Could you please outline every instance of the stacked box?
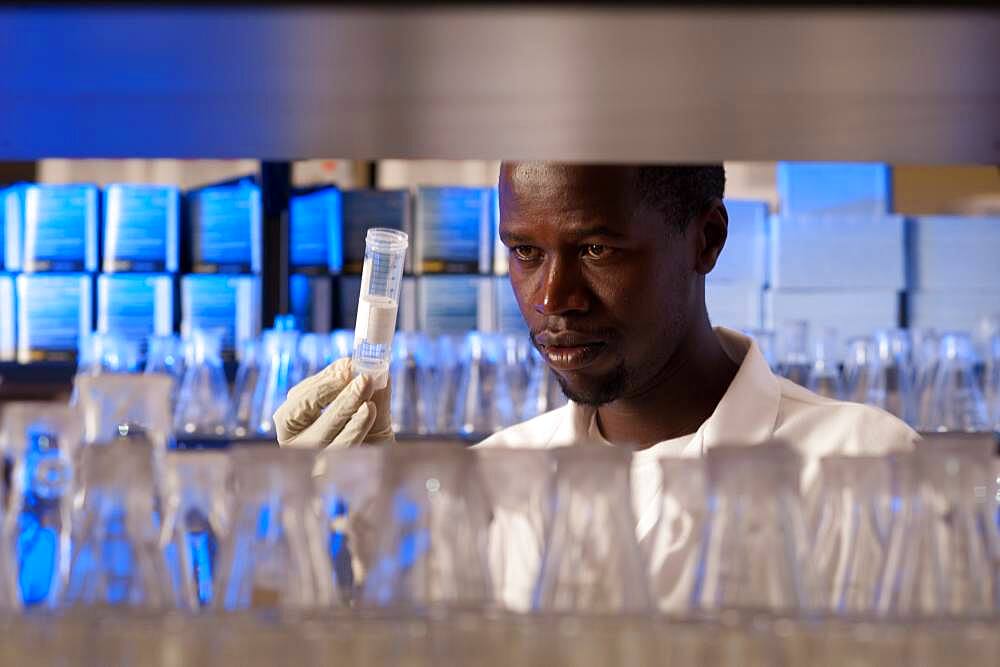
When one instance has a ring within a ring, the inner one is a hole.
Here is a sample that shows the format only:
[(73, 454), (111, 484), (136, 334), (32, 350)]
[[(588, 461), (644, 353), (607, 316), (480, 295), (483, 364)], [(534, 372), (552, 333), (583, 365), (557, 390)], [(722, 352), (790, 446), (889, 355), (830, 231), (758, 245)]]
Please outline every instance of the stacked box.
[(423, 187), (418, 189), (416, 199), (416, 228), (413, 240), (414, 250), (414, 272), (418, 274), (444, 273), (459, 274), (490, 274), (493, 269), (494, 221), (495, 199), (492, 188), (472, 187)]
[(22, 363), (29, 363), (33, 361), (75, 361), (80, 339), (92, 331), (92, 301), (93, 283), (91, 275), (79, 274), (46, 274), (20, 274), (16, 278), (17, 330), (17, 360)]
[(328, 274), (339, 274), (343, 267), (343, 196), (335, 186), (312, 192), (293, 196), (290, 202), (289, 239), (289, 262), (292, 273), (317, 275)]
[(505, 276), (498, 276), (493, 279), (496, 305), (495, 304), (497, 330), (503, 332), (528, 332), (528, 327), (522, 315), (509, 277)]
[(891, 180), (891, 170), (888, 164), (877, 163), (779, 162), (777, 169), (777, 182), (781, 213), (786, 216), (819, 216), (823, 215), (876, 217), (888, 214), (892, 211)]
[(174, 282), (172, 276), (162, 275), (124, 274), (106, 274), (97, 277), (97, 331), (103, 333), (114, 333), (138, 342), (143, 350), (149, 335), (166, 336), (172, 334), (174, 318)]
[(412, 269), (412, 258), (414, 243), (411, 219), (411, 194), (405, 190), (380, 190), (360, 189), (344, 191), (342, 200), (343, 234), (343, 272), (361, 274), (363, 267), (366, 235), (369, 228), (376, 227), (393, 229), (407, 233), (411, 237), (404, 266), (404, 273), (410, 273)]
[(177, 187), (150, 185), (114, 184), (106, 187), (104, 195), (103, 255), (103, 271), (107, 273), (133, 272), (138, 273), (176, 273), (179, 269), (179, 231), (180, 195)]
[(762, 317), (762, 296), (763, 292), (760, 287), (743, 283), (725, 284), (708, 283), (705, 289), (705, 299), (710, 321), (713, 326), (722, 326), (734, 329), (755, 329), (761, 327)]
[(261, 327), (261, 286), (259, 276), (209, 275), (186, 275), (181, 280), (181, 307), (182, 311), (181, 328), (183, 335), (189, 335), (193, 329), (220, 329), (223, 333), (223, 356), (230, 359), (234, 358), (245, 342), (258, 337)]
[(827, 327), (836, 328), (841, 341), (857, 336), (866, 336), (877, 330), (900, 327), (900, 293), (895, 290), (850, 290), (828, 291), (806, 290), (770, 290), (764, 296), (764, 327), (779, 331), (784, 323), (793, 320), (804, 320), (810, 323), (810, 331), (819, 331)]
[(290, 276), (289, 293), (290, 310), (303, 331), (322, 333), (330, 331), (333, 325), (333, 278), (329, 276), (319, 276), (297, 274)]
[(50, 272), (62, 272), (75, 273), (96, 271), (98, 264), (98, 189), (92, 185), (23, 185), (17, 204), (24, 206), (12, 216), (8, 216), (6, 224), (19, 226), (23, 245), (22, 270), (29, 273)]
[(16, 321), (17, 317), (15, 289), (15, 279), (13, 275), (0, 274), (0, 361), (13, 361), (16, 357)]
[(451, 333), (460, 333), (471, 330), (492, 331), (496, 329), (493, 284), (491, 277), (464, 275), (427, 275), (418, 277), (417, 290), (417, 301), (419, 313), (417, 323), (420, 330), (432, 335)]
[(4, 244), (3, 251), (0, 255), (0, 260), (3, 264), (2, 270), (13, 272), (20, 271), (22, 267), (23, 201), (25, 186), (13, 186), (0, 191), (0, 224), (2, 224), (2, 232), (0, 236)]
[(187, 196), (189, 205), (191, 257), (192, 271), (196, 273), (255, 274), (261, 272), (262, 224), (261, 191), (252, 179), (247, 178), (231, 183), (210, 186), (189, 192)]
[(767, 282), (768, 220), (769, 210), (767, 202), (748, 200), (726, 200), (725, 205), (729, 216), (728, 235), (725, 245), (716, 265), (706, 278), (707, 284), (728, 285), (740, 284), (748, 286), (756, 286), (758, 290), (763, 288)]

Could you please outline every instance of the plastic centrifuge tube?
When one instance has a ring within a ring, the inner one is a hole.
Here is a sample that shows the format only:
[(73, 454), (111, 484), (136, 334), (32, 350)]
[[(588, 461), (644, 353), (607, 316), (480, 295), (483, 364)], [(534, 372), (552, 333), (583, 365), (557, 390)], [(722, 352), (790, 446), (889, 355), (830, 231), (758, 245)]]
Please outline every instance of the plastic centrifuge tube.
[(355, 332), (352, 365), (355, 374), (368, 374), (376, 377), (379, 389), (384, 387), (388, 378), (404, 263), (408, 240), (407, 234), (396, 230), (381, 228), (368, 229)]

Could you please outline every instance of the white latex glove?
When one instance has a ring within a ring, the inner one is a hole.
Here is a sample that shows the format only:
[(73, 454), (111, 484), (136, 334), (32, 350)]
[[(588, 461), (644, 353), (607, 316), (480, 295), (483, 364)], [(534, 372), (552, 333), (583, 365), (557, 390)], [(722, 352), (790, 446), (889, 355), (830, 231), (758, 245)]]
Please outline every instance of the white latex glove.
[(348, 356), (337, 360), (316, 374), (305, 379), (290, 390), (286, 399), (273, 416), (278, 441), (281, 446), (310, 448), (341, 447), (364, 443), (376, 443), (394, 440), (391, 426), (390, 403), (390, 387), (387, 380), (385, 389), (374, 391), (373, 377), (360, 375), (352, 380), (351, 361)]

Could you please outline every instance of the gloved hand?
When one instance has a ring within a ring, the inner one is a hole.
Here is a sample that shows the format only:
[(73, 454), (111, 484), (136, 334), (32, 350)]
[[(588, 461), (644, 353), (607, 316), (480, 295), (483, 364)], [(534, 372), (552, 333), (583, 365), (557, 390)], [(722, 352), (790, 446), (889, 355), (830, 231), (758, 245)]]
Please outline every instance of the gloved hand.
[(347, 357), (337, 360), (318, 373), (305, 379), (290, 390), (286, 399), (273, 416), (278, 441), (281, 446), (315, 448), (328, 447), (344, 447), (356, 444), (394, 441), (390, 411), (390, 386), (387, 379), (385, 389), (375, 391), (372, 376), (360, 375), (352, 380), (351, 359)]

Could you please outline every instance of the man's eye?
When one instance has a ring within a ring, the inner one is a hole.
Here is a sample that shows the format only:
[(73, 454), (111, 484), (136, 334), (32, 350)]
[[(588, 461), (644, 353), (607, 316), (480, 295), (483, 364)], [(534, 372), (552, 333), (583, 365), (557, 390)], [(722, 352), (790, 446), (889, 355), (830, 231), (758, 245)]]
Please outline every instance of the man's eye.
[(511, 248), (512, 252), (517, 259), (521, 261), (532, 261), (538, 258), (538, 249), (531, 246), (519, 245)]
[(584, 254), (591, 259), (600, 259), (604, 258), (610, 253), (610, 249), (603, 245), (599, 244), (589, 244), (584, 247)]

